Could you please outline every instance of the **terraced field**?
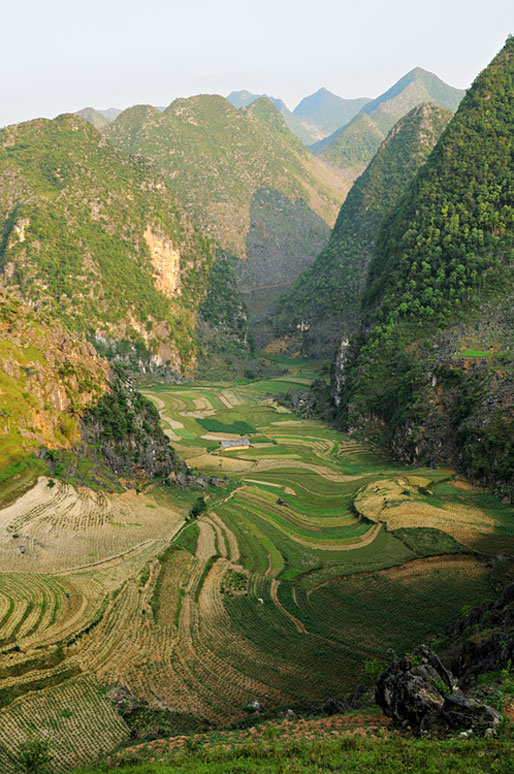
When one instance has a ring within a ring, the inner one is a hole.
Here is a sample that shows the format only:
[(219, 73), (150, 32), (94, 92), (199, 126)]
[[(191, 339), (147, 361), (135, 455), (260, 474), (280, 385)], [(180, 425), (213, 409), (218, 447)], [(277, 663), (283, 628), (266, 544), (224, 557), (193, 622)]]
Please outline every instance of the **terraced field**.
[[(0, 512), (0, 762), (7, 774), (13, 770), (8, 753), (33, 732), (49, 736), (63, 770), (91, 757), (91, 750), (77, 742), (77, 723), (85, 723), (98, 751), (108, 749), (128, 739), (130, 728), (115, 712), (105, 692), (112, 686), (126, 686), (175, 732), (198, 727), (219, 726), (244, 717), (248, 703), (257, 699), (269, 712), (281, 706), (316, 707), (328, 694), (343, 693), (361, 678), (366, 658), (383, 659), (433, 637), (464, 607), (491, 596), (498, 575), (492, 554), (514, 552), (513, 510), (446, 470), (415, 470), (399, 464), (315, 420), (302, 421), (277, 404), (273, 396), (293, 385), (307, 384), (315, 372), (314, 365), (290, 361), (285, 376), (258, 382), (205, 383), (154, 387), (146, 391), (160, 409), (164, 429), (187, 464), (214, 477), (212, 487), (194, 492), (156, 490), (145, 494), (102, 495), (75, 489), (58, 481), (52, 488), (46, 479)], [(252, 448), (219, 452), (219, 441), (243, 436), (250, 438)], [(183, 521), (199, 494), (205, 497), (206, 509), (196, 521)]]

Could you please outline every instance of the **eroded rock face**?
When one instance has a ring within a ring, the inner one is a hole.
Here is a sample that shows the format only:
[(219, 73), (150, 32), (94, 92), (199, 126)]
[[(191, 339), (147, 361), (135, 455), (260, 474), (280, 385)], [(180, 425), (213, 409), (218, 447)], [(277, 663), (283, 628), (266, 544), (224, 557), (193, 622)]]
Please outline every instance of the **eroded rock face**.
[(407, 721), (412, 725), (425, 726), (429, 717), (443, 709), (444, 701), (444, 693), (453, 691), (456, 685), (453, 676), (442, 664), (439, 658), (426, 647), (422, 646), (402, 659), (396, 659), (390, 666), (376, 681), (375, 698), (378, 705), (397, 722)]
[(423, 732), (435, 724), (450, 729), (466, 728), (482, 731), (495, 728), (501, 721), (500, 713), (479, 701), (466, 697), (458, 687), (453, 674), (445, 668), (438, 656), (425, 646), (421, 646), (401, 659), (396, 659), (377, 679), (375, 689), (375, 700), (380, 707), (398, 723), (411, 725)]
[(147, 228), (144, 233), (145, 240), (149, 248), (153, 267), (155, 274), (155, 284), (158, 290), (168, 297), (171, 298), (180, 292), (180, 265), (181, 255), (170, 240), (163, 236), (155, 233)]

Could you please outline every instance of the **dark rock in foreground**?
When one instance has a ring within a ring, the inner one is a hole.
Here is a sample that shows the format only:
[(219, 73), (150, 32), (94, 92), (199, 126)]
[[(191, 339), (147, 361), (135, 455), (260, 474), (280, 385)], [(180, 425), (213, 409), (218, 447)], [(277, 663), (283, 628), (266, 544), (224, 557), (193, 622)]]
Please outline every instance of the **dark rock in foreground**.
[(501, 721), (500, 713), (479, 701), (466, 697), (458, 687), (454, 676), (442, 663), (438, 656), (425, 646), (421, 646), (401, 659), (396, 659), (376, 680), (375, 698), (378, 705), (399, 724), (412, 726), (424, 732), (434, 726), (456, 729), (462, 728), (475, 730), (479, 732), (495, 728)]

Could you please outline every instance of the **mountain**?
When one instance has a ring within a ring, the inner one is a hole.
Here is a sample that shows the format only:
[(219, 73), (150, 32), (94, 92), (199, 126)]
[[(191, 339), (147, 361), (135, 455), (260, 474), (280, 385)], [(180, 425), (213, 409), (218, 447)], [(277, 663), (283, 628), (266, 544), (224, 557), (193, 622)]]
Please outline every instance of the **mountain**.
[[(240, 287), (247, 292), (251, 319), (257, 324), (275, 300), (314, 259), (326, 243), (340, 206), (350, 186), (349, 181), (312, 155), (288, 129), (280, 112), (264, 97), (239, 111), (221, 96), (201, 95), (192, 98), (175, 100), (162, 114), (150, 106), (136, 106), (125, 111), (107, 128), (107, 138), (125, 151), (149, 158), (161, 171), (186, 210), (225, 251), (243, 260), (240, 264)], [(288, 237), (293, 231), (297, 234), (294, 246)]]
[(385, 135), (369, 115), (362, 113), (358, 113), (349, 124), (329, 137), (312, 146), (313, 152), (332, 166), (336, 167), (357, 178), (373, 157), (381, 143), (385, 139)]
[(0, 133), (0, 215), (3, 225), (3, 238), (0, 247), (0, 282), (17, 292), (27, 303), (47, 313), (70, 331), (87, 335), (101, 353), (131, 363), (137, 370), (185, 372), (194, 368), (197, 356), (197, 341), (194, 333), (200, 307), (208, 294), (210, 273), (215, 262), (215, 248), (192, 224), (160, 175), (146, 160), (132, 158), (111, 146), (101, 134), (77, 115), (62, 115), (52, 121), (41, 119), (5, 128)]
[(435, 75), (418, 67), (410, 71), (389, 89), (377, 98), (368, 102), (349, 124), (338, 129), (333, 134), (312, 146), (313, 152), (330, 164), (336, 166), (357, 177), (369, 162), (388, 132), (400, 118), (407, 114), (414, 107), (425, 102), (432, 102), (442, 107), (455, 111), (465, 92), (447, 85)]
[(342, 348), (336, 367), (340, 421), (352, 427), (381, 428), (392, 447), (408, 460), (456, 464), (474, 479), (488, 485), (512, 501), (514, 497), (514, 425), (512, 409), (514, 402), (514, 322), (512, 296), (514, 240), (514, 207), (512, 192), (514, 185), (514, 160), (511, 147), (514, 127), (514, 38), (510, 38), (489, 66), (478, 76), (448, 127), (379, 235), (363, 300), (364, 326), (347, 348)]
[(83, 118), (91, 124), (97, 129), (102, 129), (106, 127), (111, 122), (108, 118), (99, 111), (92, 107), (87, 107), (76, 112), (75, 114)]
[(111, 107), (107, 109), (98, 109), (97, 113), (98, 112), (106, 118), (110, 122), (116, 119), (118, 115), (122, 112), (120, 109)]
[(432, 104), (424, 104), (413, 109), (395, 125), (360, 178), (355, 182), (342, 207), (327, 246), (307, 271), (299, 277), (291, 291), (280, 299), (275, 320), (275, 330), (278, 335), (292, 336), (297, 348), (299, 344), (305, 354), (318, 358), (331, 356), (338, 340), (351, 334), (358, 325), (361, 298), (366, 282), (368, 266), (382, 222), (392, 211), (420, 167), (424, 163), (452, 115), (450, 111)]
[(111, 108), (103, 110), (90, 107), (85, 108), (75, 112), (75, 115), (79, 115), (98, 129), (102, 129), (114, 120), (122, 111), (116, 108)]
[(267, 95), (261, 94), (255, 94), (245, 90), (240, 91), (232, 91), (227, 97), (228, 101), (235, 107), (239, 109), (243, 107), (247, 107), (255, 101), (260, 98)]
[(362, 112), (370, 115), (383, 131), (388, 131), (395, 122), (410, 109), (421, 102), (431, 101), (440, 106), (455, 112), (466, 91), (449, 86), (436, 75), (417, 66), (405, 75), (384, 93), (364, 106)]
[(294, 108), (293, 113), (311, 132), (314, 142), (323, 139), (350, 122), (364, 107), (371, 100), (368, 98), (344, 99), (334, 94), (325, 88), (321, 88), (313, 94), (305, 98)]
[(304, 126), (303, 122), (290, 111), (282, 100), (265, 94), (253, 94), (245, 90), (237, 92), (233, 91), (227, 97), (228, 101), (238, 109), (249, 106), (259, 99), (264, 98), (268, 99), (279, 111), (282, 115), (285, 123), (292, 133), (296, 135), (305, 145), (309, 145), (317, 139), (308, 127)]

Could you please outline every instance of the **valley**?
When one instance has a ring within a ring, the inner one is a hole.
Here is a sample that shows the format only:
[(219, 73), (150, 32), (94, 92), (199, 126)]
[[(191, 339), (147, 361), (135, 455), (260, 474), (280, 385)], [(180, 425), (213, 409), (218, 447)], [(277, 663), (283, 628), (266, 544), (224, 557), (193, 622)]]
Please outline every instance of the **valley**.
[[(35, 487), (0, 511), (0, 758), (4, 772), (13, 772), (8, 754), (33, 733), (48, 738), (63, 772), (136, 737), (160, 729), (162, 736), (223, 727), (248, 716), (247, 706), (256, 700), (269, 715), (287, 707), (302, 711), (320, 706), (328, 695), (350, 691), (357, 680), (365, 680), (365, 663), (374, 660), (385, 666), (392, 652), (402, 653), (422, 641), (433, 641), (464, 607), (492, 598), (505, 570), (494, 555), (514, 551), (514, 528), (509, 507), (448, 469), (416, 468), (394, 461), (365, 442), (359, 442), (317, 420), (300, 419), (278, 403), (275, 397), (291, 387), (306, 387), (319, 372), (320, 363), (269, 356), (282, 375), (258, 381), (193, 382), (180, 385), (149, 385), (144, 391), (160, 410), (162, 426), (183, 461), (208, 477), (209, 487), (184, 490), (152, 485), (120, 494), (96, 493), (41, 476)], [(115, 709), (121, 685), (137, 709), (122, 716)], [(219, 452), (221, 440), (249, 438), (250, 448)], [(81, 723), (89, 734), (76, 734)]]
[[(306, 774), (345, 770), (435, 774), (449, 770), (511, 774), (514, 731), (514, 197), (514, 39), (512, 35), (464, 93), (418, 65), (398, 79), (400, 60), (359, 85), (359, 57), (343, 72), (316, 72), (303, 53), (297, 97), (316, 87), (290, 110), (282, 99), (264, 94), (260, 66), (238, 72), (252, 90), (193, 94), (167, 78), (166, 95), (149, 88), (113, 93), (111, 104), (132, 104), (123, 110), (88, 108), (0, 127), (0, 774), (97, 774), (104, 771), (170, 772)], [(94, 92), (67, 98), (61, 107), (91, 103)], [(350, 100), (318, 86), (338, 82)], [(282, 94), (279, 78), (269, 93)], [(413, 67), (401, 43), (401, 60)]]

